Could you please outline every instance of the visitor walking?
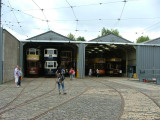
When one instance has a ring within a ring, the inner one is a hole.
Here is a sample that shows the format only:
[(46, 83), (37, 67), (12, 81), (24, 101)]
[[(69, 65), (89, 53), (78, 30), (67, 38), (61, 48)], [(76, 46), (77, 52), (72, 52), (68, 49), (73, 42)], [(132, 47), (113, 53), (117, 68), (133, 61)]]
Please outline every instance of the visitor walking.
[(62, 86), (63, 94), (66, 94), (64, 84), (64, 80), (65, 78), (64, 73), (65, 73), (64, 69), (60, 69), (62, 68), (60, 67), (59, 66), (56, 72), (57, 76), (57, 80), (56, 81), (58, 85), (58, 90), (60, 95), (61, 93), (60, 89)]

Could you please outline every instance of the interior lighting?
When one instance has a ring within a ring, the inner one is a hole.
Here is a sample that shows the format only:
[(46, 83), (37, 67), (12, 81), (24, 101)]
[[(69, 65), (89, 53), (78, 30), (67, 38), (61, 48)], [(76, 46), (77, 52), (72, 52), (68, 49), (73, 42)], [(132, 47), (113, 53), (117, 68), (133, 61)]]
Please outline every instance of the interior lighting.
[(91, 51), (95, 51), (93, 48)]
[(101, 52), (104, 50), (99, 50)]
[(118, 47), (114, 45), (110, 45), (110, 47), (114, 48)]
[(103, 49), (110, 50), (108, 49), (110, 48), (106, 47)]
[(96, 50), (100, 48), (95, 47), (94, 49), (96, 49)]

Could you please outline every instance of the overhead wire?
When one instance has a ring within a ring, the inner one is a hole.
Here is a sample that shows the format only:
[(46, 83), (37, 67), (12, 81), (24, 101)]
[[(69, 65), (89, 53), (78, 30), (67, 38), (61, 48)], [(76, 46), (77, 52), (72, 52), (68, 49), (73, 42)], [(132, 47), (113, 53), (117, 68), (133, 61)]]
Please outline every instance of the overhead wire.
[(37, 3), (33, 0), (32, 0), (35, 5), (40, 9), (44, 17), (48, 27), (48, 30), (50, 30), (49, 23), (48, 24), (49, 20), (47, 20), (47, 19), (44, 13), (44, 9), (40, 8)]
[[(14, 12), (15, 11), (12, 11), (15, 18), (17, 22), (17, 23), (19, 26), (23, 34), (25, 34), (24, 30), (23, 30), (21, 25), (20, 24), (20, 23), (17, 18)], [(10, 4), (9, 0), (8, 1), (8, 3), (11, 8), (11, 4)], [(28, 36), (27, 35), (27, 37), (28, 37)]]
[[(20, 12), (29, 16), (30, 16), (35, 19), (43, 21), (47, 21), (46, 20), (32, 15), (24, 12), (23, 10), (19, 10), (11, 7), (9, 8), (18, 12)], [(119, 20), (136, 20), (145, 19), (143, 20), (152, 19), (150, 20), (155, 19), (160, 19), (160, 17), (147, 17), (145, 18), (122, 18)], [(113, 20), (117, 20), (117, 18), (108, 19), (104, 18), (100, 18), (98, 19), (78, 19), (78, 21), (98, 21)], [(58, 20), (48, 20), (49, 22), (60, 21), (76, 21), (74, 20), (60, 19)], [(8, 13), (11, 12), (10, 10)], [(3, 5), (5, 5), (4, 2)], [(2, 15), (4, 15), (3, 12)], [(136, 1), (138, 0), (133, 0)], [(38, 10), (40, 9), (35, 9)], [(9, 7), (8, 5), (7, 7)], [(68, 8), (70, 8), (69, 6)], [(31, 8), (30, 10), (32, 10)], [(44, 10), (46, 10), (45, 8)]]
[(76, 27), (75, 34), (75, 36), (78, 30), (77, 28), (78, 24), (78, 20), (79, 21), (74, 11), (73, 6), (71, 6), (69, 2), (66, 0), (65, 0), (70, 7), (75, 18), (76, 23)]
[[(49, 9), (45, 8), (47, 9), (42, 9), (39, 5), (38, 7), (38, 4), (33, 0), (32, 0), (34, 3), (39, 9), (29, 9), (32, 10), (41, 10), (42, 14), (43, 12), (44, 19), (37, 17), (34, 16), (30, 14), (23, 12), (25, 11), (15, 9), (15, 8), (10, 7), (12, 6), (6, 6), (11, 9), (11, 12), (17, 11), (32, 17), (32, 18), (43, 21), (47, 22), (48, 29), (50, 29), (49, 24), (49, 22), (60, 21), (72, 21), (70, 22), (75, 21), (76, 23), (76, 27), (75, 31), (77, 32), (78, 31), (90, 32), (90, 30), (82, 30), (78, 29), (78, 24), (81, 20), (81, 22), (84, 21), (88, 22), (89, 20), (89, 22), (94, 21), (92, 22), (96, 21), (109, 20), (115, 20), (117, 21), (115, 25), (115, 26), (119, 24), (118, 23), (122, 20), (127, 20), (138, 19), (136, 20), (143, 19), (159, 19), (160, 17), (152, 18), (122, 18), (126, 3), (126, 2), (130, 2), (125, 0), (123, 1), (116, 1), (112, 2), (100, 3), (92, 4), (88, 4), (73, 6), (66, 0), (66, 1), (69, 6), (70, 7), (63, 7), (51, 8), (54, 9), (69, 8), (71, 8), (72, 12), (74, 16), (75, 20), (71, 19), (72, 20), (47, 20), (47, 16), (46, 18), (44, 11), (45, 10), (45, 11)], [(119, 17), (118, 19), (107, 19), (103, 18), (95, 19), (82, 20), (78, 19), (75, 13), (74, 8), (79, 7), (86, 7), (96, 5), (102, 5), (114, 3), (118, 3), (119, 2), (124, 2), (124, 4)], [(18, 25), (22, 27), (20, 24), (21, 23), (24, 21), (18, 21), (18, 20), (17, 18), (17, 23), (19, 23)], [(9, 25), (13, 26), (14, 21), (10, 21), (13, 22)], [(132, 1), (138, 1), (136, 0), (129, 0)], [(148, 26), (147, 29), (149, 29)], [(4, 5), (6, 4), (1, 4)]]
[(117, 21), (114, 26), (114, 29), (117, 25), (118, 27), (118, 24), (120, 21), (122, 17), (122, 15), (124, 11), (125, 6), (127, 1), (125, 0), (120, 2), (124, 2), (124, 3), (120, 16), (117, 20)]
[(160, 20), (159, 22), (157, 22), (147, 27), (142, 30), (141, 29), (138, 33), (137, 31), (136, 34), (141, 33), (142, 34), (147, 31), (149, 31), (153, 29), (155, 29), (155, 27), (159, 27), (156, 25), (160, 24)]

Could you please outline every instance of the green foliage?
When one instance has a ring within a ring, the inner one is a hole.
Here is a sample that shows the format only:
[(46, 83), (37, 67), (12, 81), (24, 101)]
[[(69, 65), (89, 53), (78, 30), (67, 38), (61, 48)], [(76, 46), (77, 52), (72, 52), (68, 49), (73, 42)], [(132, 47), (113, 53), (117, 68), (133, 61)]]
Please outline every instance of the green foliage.
[(70, 34), (67, 35), (68, 38), (72, 40), (76, 40), (74, 35), (70, 33)]
[(77, 41), (86, 41), (84, 37), (79, 36), (77, 39)]
[(149, 40), (149, 37), (147, 36), (143, 36), (139, 37), (136, 41), (136, 43), (141, 43)]
[(80, 36), (76, 39), (74, 35), (71, 33), (67, 35), (68, 38), (75, 41), (86, 41), (85, 38)]
[(105, 27), (103, 27), (101, 31), (101, 36), (104, 36), (108, 34), (112, 34), (111, 33), (121, 37), (119, 34), (119, 31), (117, 29), (113, 29), (109, 30), (110, 29), (105, 29)]

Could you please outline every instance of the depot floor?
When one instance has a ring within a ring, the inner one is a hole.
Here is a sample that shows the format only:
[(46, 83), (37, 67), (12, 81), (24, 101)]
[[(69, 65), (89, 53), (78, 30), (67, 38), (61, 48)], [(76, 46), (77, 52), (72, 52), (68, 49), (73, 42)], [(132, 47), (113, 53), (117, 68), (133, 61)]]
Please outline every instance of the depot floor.
[(44, 120), (44, 119), (49, 120), (138, 120), (156, 120), (160, 119), (160, 85), (149, 83), (140, 82), (136, 79), (119, 77), (87, 77), (84, 79), (75, 79), (71, 80), (67, 76), (64, 82), (67, 95), (59, 94), (57, 89), (56, 78), (24, 78), (22, 81), (22, 86), (18, 88), (14, 83), (14, 80), (0, 85), (0, 120), (26, 120), (30, 119), (33, 120), (37, 119)]

